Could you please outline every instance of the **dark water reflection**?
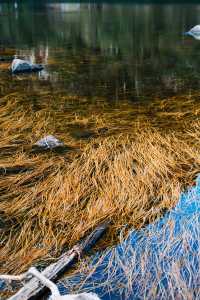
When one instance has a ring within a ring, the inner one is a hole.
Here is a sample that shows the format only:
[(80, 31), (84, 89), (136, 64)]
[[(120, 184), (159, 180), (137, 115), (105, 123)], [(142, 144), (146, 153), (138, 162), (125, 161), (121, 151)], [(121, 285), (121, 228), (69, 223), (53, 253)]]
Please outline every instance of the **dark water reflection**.
[[(1, 55), (5, 54), (8, 48), (12, 50), (14, 54), (45, 64), (45, 70), (37, 76), (27, 76), (23, 78), (31, 94), (31, 89), (45, 89), (61, 91), (66, 93), (84, 96), (95, 101), (95, 97), (102, 97), (106, 102), (111, 103), (121, 101), (128, 101), (132, 103), (152, 102), (154, 98), (163, 98), (174, 95), (184, 94), (188, 95), (199, 90), (200, 82), (200, 42), (183, 37), (182, 33), (200, 22), (200, 5), (157, 5), (117, 4), (113, 5), (105, 4), (54, 3), (42, 2), (31, 3), (15, 1), (0, 4), (0, 37)], [(7, 69), (0, 66), (0, 80), (4, 80), (4, 86), (1, 90), (1, 95), (17, 90), (24, 89), (23, 80), (11, 82)], [(76, 106), (71, 108), (76, 110)]]

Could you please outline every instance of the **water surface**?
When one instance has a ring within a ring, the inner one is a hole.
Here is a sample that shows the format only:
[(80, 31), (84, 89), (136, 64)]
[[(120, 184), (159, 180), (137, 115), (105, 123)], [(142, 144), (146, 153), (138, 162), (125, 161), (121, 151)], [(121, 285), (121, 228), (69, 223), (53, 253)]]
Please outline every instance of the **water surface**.
[[(121, 125), (119, 129), (123, 130), (123, 126), (136, 121), (142, 123), (144, 119), (156, 126), (174, 127), (178, 124), (184, 123), (188, 116), (192, 119), (198, 118), (198, 114), (191, 110), (199, 111), (200, 61), (200, 42), (183, 36), (183, 32), (200, 22), (200, 5), (194, 4), (136, 4), (132, 3), (120, 4), (108, 4), (98, 3), (88, 4), (47, 1), (25, 2), (13, 1), (0, 3), (0, 56), (11, 56), (15, 55), (45, 65), (45, 70), (36, 75), (12, 76), (8, 70), (9, 62), (0, 62), (0, 96), (5, 96), (12, 93), (20, 93), (26, 95), (28, 103), (33, 105), (35, 110), (40, 110), (41, 106), (45, 101), (43, 94), (48, 93), (54, 96), (54, 104), (51, 110), (63, 112), (63, 119), (66, 113), (72, 113), (87, 117), (93, 114), (100, 116), (106, 114), (117, 119)], [(177, 121), (177, 113), (183, 113)], [(65, 104), (63, 107), (62, 97), (65, 97)], [(66, 100), (69, 95), (71, 100)]]

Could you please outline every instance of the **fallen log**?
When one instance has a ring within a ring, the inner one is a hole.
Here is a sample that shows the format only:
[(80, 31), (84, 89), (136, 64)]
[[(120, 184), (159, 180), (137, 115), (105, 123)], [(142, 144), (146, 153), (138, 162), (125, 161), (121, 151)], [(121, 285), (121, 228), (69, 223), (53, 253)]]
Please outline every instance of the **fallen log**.
[[(110, 222), (109, 221), (100, 225), (86, 238), (80, 243), (72, 249), (63, 254), (58, 260), (58, 261), (50, 265), (44, 269), (41, 273), (43, 275), (47, 278), (51, 280), (55, 280), (65, 271), (67, 267), (74, 263), (79, 256), (84, 253), (91, 249), (91, 248), (100, 238), (109, 226)], [(37, 278), (33, 278), (25, 284), (15, 295), (11, 296), (8, 300), (20, 300), (37, 299), (46, 289)]]

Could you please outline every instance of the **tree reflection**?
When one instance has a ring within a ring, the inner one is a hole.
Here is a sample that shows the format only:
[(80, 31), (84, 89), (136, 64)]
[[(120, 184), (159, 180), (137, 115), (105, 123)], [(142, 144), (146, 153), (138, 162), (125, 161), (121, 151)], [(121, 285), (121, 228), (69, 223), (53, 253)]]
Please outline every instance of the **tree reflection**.
[[(80, 93), (93, 94), (95, 89), (97, 94), (102, 94), (106, 96), (126, 94), (131, 100), (142, 96), (175, 93), (181, 90), (198, 87), (199, 83), (199, 67), (200, 59), (198, 55), (200, 43), (182, 37), (182, 33), (193, 25), (200, 23), (199, 5), (133, 5), (83, 4), (51, 3), (45, 2), (41, 3), (37, 2), (29, 2), (1, 3), (0, 8), (1, 17), (0, 22), (0, 38), (1, 46), (14, 47), (22, 55), (28, 56), (33, 61), (37, 59), (46, 65), (53, 59), (57, 59), (57, 69), (63, 81), (67, 70), (64, 65), (69, 68), (70, 60), (76, 67), (76, 76), (72, 79), (80, 82), (79, 87)], [(60, 57), (55, 55), (55, 49), (62, 49)]]

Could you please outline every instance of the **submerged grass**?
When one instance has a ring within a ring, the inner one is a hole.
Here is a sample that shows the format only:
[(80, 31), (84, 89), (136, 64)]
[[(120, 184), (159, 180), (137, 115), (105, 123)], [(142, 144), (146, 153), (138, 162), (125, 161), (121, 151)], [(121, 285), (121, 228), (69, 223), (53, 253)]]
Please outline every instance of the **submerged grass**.
[(160, 221), (154, 223), (146, 227), (139, 231), (132, 230), (128, 238), (123, 236), (123, 230), (121, 230), (121, 237), (119, 245), (103, 252), (99, 252), (91, 258), (82, 261), (77, 272), (73, 275), (69, 275), (58, 283), (60, 290), (66, 293), (74, 293), (86, 291), (92, 291), (97, 292), (100, 297), (107, 295), (103, 298), (118, 299), (178, 299), (182, 300), (191, 299), (199, 299), (200, 294), (199, 281), (199, 206), (199, 182), (197, 182), (197, 186), (184, 194), (184, 202), (180, 200), (177, 206)]
[[(33, 264), (41, 265), (55, 259), (63, 250), (71, 247), (95, 226), (105, 219), (112, 219), (112, 224), (104, 241), (104, 246), (113, 245), (118, 239), (118, 233), (125, 223), (131, 227), (139, 228), (156, 219), (176, 204), (181, 192), (187, 185), (191, 185), (200, 169), (200, 124), (196, 122), (190, 125), (190, 129), (174, 132), (167, 130), (162, 133), (148, 125), (139, 125), (137, 118), (131, 124), (121, 124), (124, 130), (119, 133), (119, 123), (116, 117), (119, 111), (108, 118), (108, 113), (88, 116), (62, 112), (71, 101), (78, 101), (72, 97), (60, 103), (61, 107), (60, 111), (53, 112), (54, 99), (49, 94), (43, 95), (47, 100), (40, 105), (40, 109), (36, 109), (32, 102), (27, 104), (26, 98), (14, 93), (2, 98), (0, 108), (0, 210), (0, 273), (21, 273)], [(65, 142), (70, 149), (62, 153), (54, 151), (50, 152), (33, 152), (33, 143), (46, 134), (54, 134)], [(79, 140), (71, 134), (73, 128), (87, 129), (91, 132), (91, 139), (84, 139)], [(10, 172), (1, 172), (10, 168)]]

